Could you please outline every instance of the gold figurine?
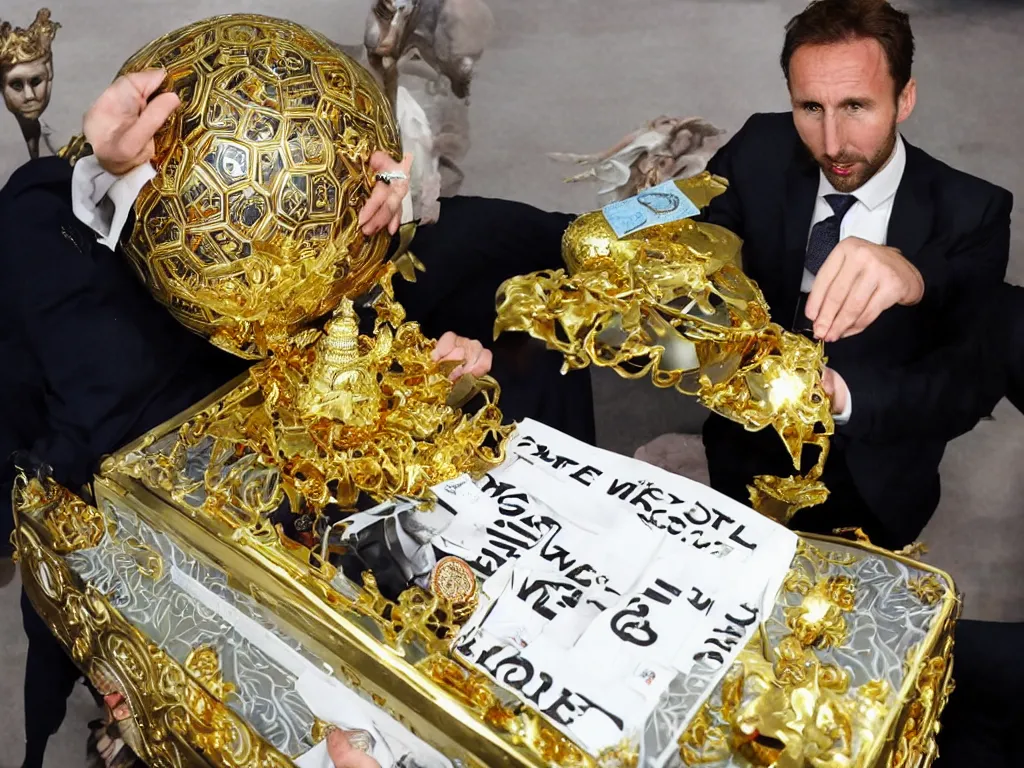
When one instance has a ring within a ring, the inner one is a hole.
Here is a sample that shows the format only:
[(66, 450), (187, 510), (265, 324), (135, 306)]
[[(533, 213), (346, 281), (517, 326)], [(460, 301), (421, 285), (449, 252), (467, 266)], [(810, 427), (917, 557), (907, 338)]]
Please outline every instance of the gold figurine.
[(375, 379), (364, 365), (359, 350), (359, 335), (358, 320), (351, 300), (346, 297), (324, 328), (324, 334), (315, 345), (316, 358), (310, 374), (308, 387), (299, 393), (299, 408), (310, 416), (324, 416), (346, 424), (365, 427), (374, 423), (379, 412), (380, 394)]

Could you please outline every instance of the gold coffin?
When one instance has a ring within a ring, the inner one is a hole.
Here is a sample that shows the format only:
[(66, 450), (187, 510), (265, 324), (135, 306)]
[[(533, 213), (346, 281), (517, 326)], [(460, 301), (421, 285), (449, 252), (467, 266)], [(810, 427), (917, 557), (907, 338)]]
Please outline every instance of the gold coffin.
[[(243, 409), (255, 386), (246, 378), (227, 387), (113, 457), (95, 483), (95, 507), (60, 487), (20, 477), (15, 493), (17, 524), (16, 541), (27, 595), (81, 668), (100, 688), (114, 686), (128, 698), (136, 723), (134, 749), (150, 766), (288, 766), (324, 738), (324, 726), (295, 693), (295, 677), (269, 660), (228, 622), (200, 610), (181, 585), (181, 574), (211, 590), (234, 610), (286, 643), (297, 655), (333, 676), (457, 766), (637, 766), (636, 745), (590, 756), (504, 690), (450, 658), (431, 618), (429, 600), (388, 602), (368, 584), (361, 588), (263, 520), (244, 526), (213, 510), (181, 483), (183, 474), (204, 470), (201, 440), (181, 455), (179, 442), (210, 409)], [(804, 536), (773, 613), (678, 741), (680, 766), (928, 766), (934, 758), (938, 717), (952, 688), (952, 630), (960, 605), (950, 577), (932, 568), (861, 543)], [(129, 472), (140, 456), (163, 457), (176, 472)]]

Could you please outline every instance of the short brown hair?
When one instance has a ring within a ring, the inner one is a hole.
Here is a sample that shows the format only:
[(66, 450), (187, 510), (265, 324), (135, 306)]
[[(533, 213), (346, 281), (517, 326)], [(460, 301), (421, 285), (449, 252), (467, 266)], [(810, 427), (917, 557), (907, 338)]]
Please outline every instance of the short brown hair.
[(790, 75), (790, 62), (795, 50), (804, 45), (825, 45), (857, 39), (875, 39), (881, 46), (886, 56), (891, 76), (895, 83), (897, 96), (910, 80), (915, 45), (908, 14), (895, 9), (885, 0), (815, 0), (787, 24), (785, 40), (781, 56), (781, 65), (788, 84)]

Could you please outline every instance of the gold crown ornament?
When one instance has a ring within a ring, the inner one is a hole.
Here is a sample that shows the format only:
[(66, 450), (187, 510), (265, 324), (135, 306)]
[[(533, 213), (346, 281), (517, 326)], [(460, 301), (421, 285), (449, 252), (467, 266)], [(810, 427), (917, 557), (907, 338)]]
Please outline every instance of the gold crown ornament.
[(0, 22), (0, 68), (6, 68), (34, 61), (50, 56), (52, 43), (56, 33), (61, 25), (51, 20), (51, 13), (49, 9), (43, 8), (38, 11), (32, 24), (26, 29), (15, 27), (9, 22)]
[(400, 141), (392, 110), (370, 74), (323, 36), (292, 22), (258, 15), (236, 14), (205, 19), (170, 33), (142, 48), (122, 68), (120, 74), (159, 67), (167, 71), (166, 89), (175, 91), (183, 103), (156, 136), (155, 179), (143, 189), (135, 204), (136, 224), (124, 249), (151, 291), (184, 324), (226, 350), (247, 358), (259, 358), (334, 309), (343, 297), (357, 297), (376, 283), (390, 242), (386, 231), (367, 238), (358, 225), (358, 212), (376, 182), (368, 160), (377, 149), (400, 157)]

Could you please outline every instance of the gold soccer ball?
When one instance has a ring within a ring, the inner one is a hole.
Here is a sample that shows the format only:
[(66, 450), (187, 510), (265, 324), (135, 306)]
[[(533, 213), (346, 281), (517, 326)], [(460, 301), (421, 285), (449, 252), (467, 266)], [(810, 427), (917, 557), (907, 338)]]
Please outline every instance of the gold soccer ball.
[(132, 56), (120, 73), (160, 67), (168, 70), (166, 88), (175, 90), (183, 103), (156, 137), (156, 178), (144, 188), (135, 205), (136, 223), (126, 246), (127, 255), (153, 294), (186, 326), (241, 357), (258, 358), (337, 306), (342, 297), (356, 297), (373, 285), (389, 245), (386, 231), (368, 238), (359, 229), (356, 217), (375, 184), (368, 160), (376, 149), (400, 157), (400, 140), (390, 105), (370, 74), (321, 35), (291, 22), (257, 15), (229, 15), (199, 21), (160, 38)]

